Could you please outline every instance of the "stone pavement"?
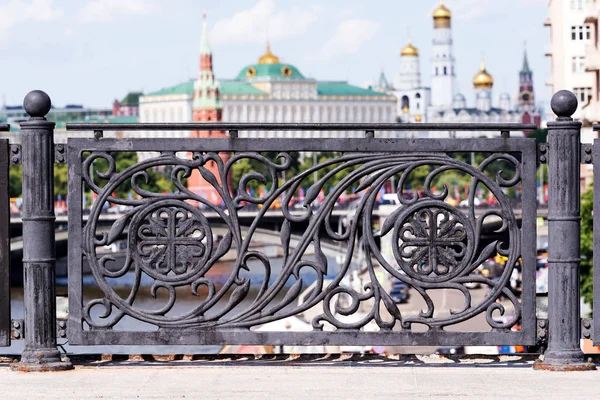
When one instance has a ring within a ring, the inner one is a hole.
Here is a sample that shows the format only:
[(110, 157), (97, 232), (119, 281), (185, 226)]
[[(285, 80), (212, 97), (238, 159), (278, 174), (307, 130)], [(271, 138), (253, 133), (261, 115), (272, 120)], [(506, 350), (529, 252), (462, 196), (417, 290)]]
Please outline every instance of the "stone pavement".
[(63, 399), (97, 398), (144, 399), (178, 398), (227, 399), (318, 399), (322, 398), (341, 399), (470, 398), (479, 399), (534, 398), (551, 399), (600, 398), (600, 371), (560, 373), (531, 370), (530, 362), (479, 364), (468, 361), (450, 361), (438, 360), (441, 364), (393, 362), (375, 358), (367, 362), (323, 362), (295, 363), (266, 361), (262, 362), (203, 362), (191, 361), (149, 362), (145, 361), (93, 362), (78, 365), (75, 370), (55, 373), (25, 373), (9, 371), (7, 363), (0, 364), (0, 392), (2, 399), (58, 398)]

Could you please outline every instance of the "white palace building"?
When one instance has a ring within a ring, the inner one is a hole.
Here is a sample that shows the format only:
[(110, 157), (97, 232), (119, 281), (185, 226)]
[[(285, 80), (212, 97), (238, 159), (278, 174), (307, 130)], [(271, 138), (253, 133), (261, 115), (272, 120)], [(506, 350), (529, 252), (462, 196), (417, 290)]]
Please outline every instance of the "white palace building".
[[(283, 62), (267, 48), (266, 53), (254, 63), (243, 67), (233, 80), (215, 80), (212, 71), (212, 52), (208, 43), (206, 19), (204, 19), (200, 50), (200, 72), (198, 78), (150, 93), (140, 98), (140, 122), (175, 122), (214, 121), (247, 123), (276, 122), (290, 123), (294, 122), (363, 123), (387, 123), (396, 121), (396, 98), (390, 93), (384, 93), (351, 85), (343, 81), (321, 81), (304, 76), (294, 65)], [(239, 137), (312, 137), (323, 136), (324, 132), (279, 132), (275, 131), (247, 132), (239, 131)], [(146, 137), (190, 136), (189, 132), (157, 132), (145, 132)], [(332, 137), (364, 137), (364, 132), (327, 132)], [(383, 132), (380, 136), (394, 134)]]

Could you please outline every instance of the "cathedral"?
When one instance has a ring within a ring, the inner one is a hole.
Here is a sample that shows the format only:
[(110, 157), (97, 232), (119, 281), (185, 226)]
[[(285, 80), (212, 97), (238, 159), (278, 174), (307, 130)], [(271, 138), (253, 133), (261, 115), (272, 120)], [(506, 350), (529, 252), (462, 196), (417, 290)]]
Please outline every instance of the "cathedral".
[[(399, 72), (390, 86), (382, 72), (378, 82), (378, 90), (394, 94), (397, 98), (396, 119), (401, 122), (462, 123), (503, 122), (508, 123), (534, 123), (539, 126), (541, 122), (541, 111), (535, 104), (533, 85), (533, 73), (529, 67), (526, 52), (524, 56), (522, 68), (519, 74), (519, 93), (515, 104), (511, 105), (511, 96), (503, 92), (494, 102), (493, 91), (494, 81), (483, 61), (472, 79), (475, 103), (472, 107), (468, 107), (466, 95), (458, 91), (456, 75), (456, 60), (453, 53), (453, 43), (451, 29), (452, 13), (441, 1), (432, 14), (434, 26), (432, 67), (431, 74), (431, 87), (427, 87), (422, 84), (418, 49), (410, 41), (401, 51), (401, 55)], [(430, 132), (429, 137), (447, 137), (448, 133), (440, 132)], [(478, 131), (477, 135), (497, 135), (492, 132), (488, 134)]]

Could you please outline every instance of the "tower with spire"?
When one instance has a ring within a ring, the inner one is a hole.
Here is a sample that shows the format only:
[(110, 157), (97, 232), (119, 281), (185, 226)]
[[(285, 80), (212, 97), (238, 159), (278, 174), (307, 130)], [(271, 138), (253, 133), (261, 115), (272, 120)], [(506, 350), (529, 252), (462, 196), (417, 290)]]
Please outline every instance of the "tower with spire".
[(524, 106), (529, 106), (534, 104), (533, 73), (529, 66), (527, 54), (526, 49), (524, 52), (523, 63), (522, 67), (519, 73), (519, 105)]
[(432, 80), (431, 90), (432, 94), (432, 106), (443, 109), (451, 106), (453, 98), (457, 91), (455, 64), (455, 59), (453, 53), (453, 44), (451, 32), (451, 21), (452, 15), (450, 11), (444, 6), (443, 1), (440, 0), (438, 7), (433, 11), (434, 29), (433, 39)]
[[(203, 22), (200, 49), (200, 66), (198, 78), (194, 83), (194, 89), (192, 107), (192, 114), (193, 122), (222, 122), (222, 107), (218, 83), (214, 78), (212, 58), (212, 53), (208, 39), (206, 15), (203, 15)], [(214, 203), (220, 204), (221, 200), (218, 195), (216, 190), (207, 181), (203, 179), (198, 171), (194, 170), (188, 180), (188, 189)], [(191, 132), (191, 137), (200, 138), (227, 138), (227, 135), (222, 131), (207, 130), (205, 131), (195, 131)], [(209, 161), (203, 166), (211, 171), (215, 177), (219, 178), (217, 164), (213, 161)], [(229, 157), (229, 153), (220, 153), (221, 158), (226, 162)]]
[(533, 81), (533, 72), (530, 67), (528, 61), (526, 49), (524, 51), (522, 68), (519, 73), (519, 92), (518, 96), (517, 109), (521, 117), (521, 123), (534, 123), (539, 127), (541, 124), (541, 110), (536, 106), (535, 101)]

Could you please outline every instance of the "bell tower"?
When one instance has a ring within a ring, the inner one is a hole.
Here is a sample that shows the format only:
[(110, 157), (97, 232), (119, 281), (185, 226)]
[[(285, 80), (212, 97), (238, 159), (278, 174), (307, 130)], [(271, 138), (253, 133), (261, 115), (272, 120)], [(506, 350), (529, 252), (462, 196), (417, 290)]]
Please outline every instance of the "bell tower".
[(441, 0), (438, 6), (433, 13), (434, 27), (433, 40), (432, 79), (431, 93), (433, 106), (443, 109), (451, 106), (453, 98), (457, 91), (455, 64), (455, 59), (453, 53), (453, 43), (451, 31), (451, 22), (452, 14), (444, 5)]

